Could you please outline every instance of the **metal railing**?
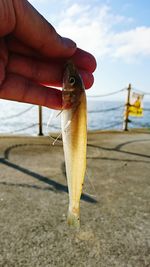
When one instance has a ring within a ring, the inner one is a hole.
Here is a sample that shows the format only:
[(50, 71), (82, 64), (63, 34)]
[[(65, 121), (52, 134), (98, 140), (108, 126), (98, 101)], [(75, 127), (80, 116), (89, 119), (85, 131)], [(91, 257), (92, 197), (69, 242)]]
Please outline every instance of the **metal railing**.
[[(150, 93), (144, 92), (137, 89), (131, 87), (130, 83), (129, 86), (120, 90), (111, 92), (107, 94), (88, 96), (89, 100), (97, 98), (97, 99), (110, 96), (117, 94), (124, 93), (124, 96), (126, 93), (126, 99), (127, 99), (125, 104), (120, 104), (118, 105), (114, 104), (114, 106), (108, 107), (98, 108), (100, 107), (90, 110), (89, 108), (88, 112), (90, 117), (93, 113), (93, 115), (95, 114), (98, 119), (98, 114), (102, 114), (102, 115), (106, 113), (109, 114), (110, 112), (110, 116), (114, 116), (115, 112), (119, 114), (119, 120), (118, 117), (112, 123), (111, 119), (110, 122), (105, 124), (105, 126), (101, 128), (101, 130), (108, 129), (112, 129), (117, 127), (121, 128), (126, 131), (128, 130), (129, 126), (132, 122), (132, 125), (137, 127), (138, 126), (144, 127), (144, 122), (141, 122), (141, 126), (139, 122), (134, 122), (134, 119), (131, 120), (129, 114), (129, 108), (131, 104), (130, 102), (131, 92), (133, 91), (145, 95), (143, 96), (150, 95)], [(29, 125), (25, 125), (25, 126), (18, 129), (14, 129), (14, 130), (9, 132), (9, 134), (20, 133), (33, 128), (38, 127), (38, 133), (36, 134), (41, 135), (40, 136), (44, 134), (43, 126), (47, 125), (46, 124), (43, 120), (43, 110), (41, 106), (39, 106), (38, 109), (37, 122)], [(0, 122), (4, 121), (16, 119), (18, 116), (19, 120), (21, 116), (27, 113), (32, 111), (36, 106), (32, 105), (24, 110), (17, 113), (0, 117)], [(147, 108), (142, 108), (148, 117), (148, 112), (150, 112), (150, 108), (146, 107)], [(145, 127), (150, 127), (150, 124), (146, 123), (145, 122)], [(55, 125), (54, 128), (58, 128)]]

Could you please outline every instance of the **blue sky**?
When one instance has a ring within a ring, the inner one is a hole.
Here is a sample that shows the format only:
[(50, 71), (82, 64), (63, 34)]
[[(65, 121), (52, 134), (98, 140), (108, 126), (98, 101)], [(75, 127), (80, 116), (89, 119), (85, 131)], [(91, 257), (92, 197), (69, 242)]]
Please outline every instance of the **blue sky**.
[[(150, 11), (150, 0), (101, 0), (79, 0), (75, 1), (71, 0), (29, 0), (30, 3), (55, 27), (59, 34), (63, 36), (69, 37), (76, 41), (77, 45), (83, 49), (92, 53), (97, 58), (97, 69), (95, 73), (95, 82), (91, 90), (88, 91), (88, 95), (93, 95), (106, 94), (124, 88), (130, 83), (137, 89), (150, 93), (150, 21), (149, 17)], [(119, 95), (116, 96), (119, 100)]]

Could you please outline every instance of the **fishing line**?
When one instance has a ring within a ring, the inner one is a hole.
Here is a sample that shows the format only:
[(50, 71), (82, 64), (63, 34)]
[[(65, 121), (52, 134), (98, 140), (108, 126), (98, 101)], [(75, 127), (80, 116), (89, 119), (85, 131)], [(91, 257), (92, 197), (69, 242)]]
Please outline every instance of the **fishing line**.
[[(46, 131), (49, 137), (53, 140), (52, 145), (56, 145), (55, 144), (58, 140), (61, 141), (63, 140), (59, 138), (62, 136), (62, 132), (60, 132), (56, 138), (49, 133), (48, 128), (49, 127), (51, 126), (54, 119), (54, 118), (58, 118), (60, 114), (64, 111), (62, 109), (60, 113), (59, 111), (55, 116), (56, 111), (52, 111), (49, 117), (46, 128)], [(69, 131), (69, 127), (71, 123), (71, 119), (70, 121), (69, 119), (64, 128), (64, 131), (67, 131), (65, 132)]]
[(61, 132), (56, 138), (51, 135), (48, 131), (48, 126), (49, 128), (52, 124), (52, 120), (53, 122), (54, 116), (56, 117), (54, 118), (57, 118), (60, 112), (59, 113), (55, 116), (55, 114), (57, 112), (53, 111), (52, 111), (49, 117), (46, 128), (46, 131), (48, 135), (53, 141), (52, 145), (56, 145), (55, 144), (59, 139), (60, 141), (59, 137), (60, 138), (62, 134)]
[(54, 146), (57, 141), (61, 139), (59, 139), (62, 135), (62, 133), (61, 133), (55, 138), (51, 136), (54, 140), (52, 144)]

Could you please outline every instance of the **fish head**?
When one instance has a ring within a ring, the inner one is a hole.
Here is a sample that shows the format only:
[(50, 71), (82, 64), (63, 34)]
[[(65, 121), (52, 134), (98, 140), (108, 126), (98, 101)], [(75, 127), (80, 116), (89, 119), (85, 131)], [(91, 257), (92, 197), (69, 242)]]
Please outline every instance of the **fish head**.
[(77, 69), (73, 63), (72, 61), (68, 61), (65, 67), (65, 69), (63, 79), (63, 88), (62, 93), (63, 107), (65, 108), (74, 107), (78, 105), (79, 104), (81, 95), (84, 91), (84, 85), (81, 77)]

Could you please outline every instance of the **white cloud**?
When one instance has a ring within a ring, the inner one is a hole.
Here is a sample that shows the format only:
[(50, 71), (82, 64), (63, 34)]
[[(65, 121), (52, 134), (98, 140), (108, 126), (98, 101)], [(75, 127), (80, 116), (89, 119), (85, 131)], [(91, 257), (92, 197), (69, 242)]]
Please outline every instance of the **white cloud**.
[(115, 34), (113, 38), (114, 48), (115, 46), (117, 47), (113, 49), (115, 50), (115, 52), (114, 56), (118, 58), (122, 57), (122, 58), (126, 59), (126, 57), (137, 57), (138, 55), (141, 56), (150, 56), (150, 28), (146, 27), (138, 27), (136, 28), (126, 32), (118, 33), (120, 34)]
[(68, 8), (66, 12), (64, 10), (64, 14), (67, 18), (69, 16), (70, 17), (74, 17), (76, 15), (82, 14), (80, 13), (84, 10), (83, 9), (80, 5), (76, 3), (77, 4), (74, 4)]
[(109, 28), (109, 25), (104, 21), (108, 19), (107, 12), (107, 6), (103, 6), (103, 7), (98, 9), (94, 8), (93, 7), (91, 11), (91, 5), (84, 6), (77, 4), (73, 4), (75, 5), (70, 6), (66, 11), (61, 13), (60, 17), (60, 21), (57, 26), (57, 29), (60, 34), (64, 36), (67, 36), (75, 40), (79, 46), (90, 51), (99, 56), (105, 54), (108, 49), (109, 49), (107, 45), (107, 39), (109, 38), (105, 38)]
[(63, 36), (67, 36), (73, 39), (77, 42), (78, 46), (91, 52), (98, 57), (107, 56), (120, 59), (127, 61), (131, 61), (137, 58), (137, 56), (150, 56), (150, 27), (137, 27), (127, 31), (123, 30), (118, 31), (117, 29), (120, 25), (124, 25), (129, 27), (129, 24), (133, 25), (132, 24), (133, 19), (118, 15), (114, 15), (108, 5), (93, 7), (88, 4), (84, 6), (80, 4), (73, 4), (60, 14), (59, 13), (60, 18), (57, 27), (58, 32)]
[[(116, 59), (121, 59), (128, 62), (146, 56), (150, 56), (150, 27), (143, 26), (133, 27), (133, 18), (122, 16), (118, 14), (114, 14), (108, 4), (100, 5), (97, 0), (97, 4), (91, 4), (91, 1), (73, 1), (67, 0), (63, 0), (59, 2), (55, 0), (28, 0), (36, 6), (43, 8), (51, 5), (51, 9), (46, 11), (46, 17), (49, 21), (54, 23), (57, 31), (63, 36), (69, 37), (76, 41), (77, 45), (82, 48), (92, 53), (97, 57), (108, 57)], [(129, 30), (122, 30), (127, 28)]]

